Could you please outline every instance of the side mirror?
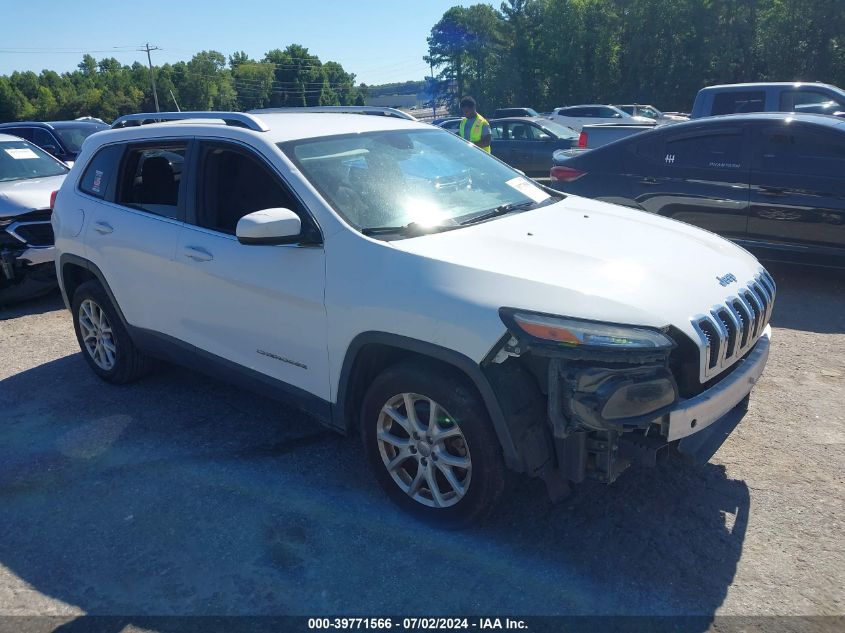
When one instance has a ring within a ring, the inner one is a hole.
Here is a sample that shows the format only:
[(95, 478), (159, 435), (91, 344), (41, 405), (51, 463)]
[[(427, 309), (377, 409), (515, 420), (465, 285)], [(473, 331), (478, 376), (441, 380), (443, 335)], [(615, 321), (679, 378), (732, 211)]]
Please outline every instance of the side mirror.
[(297, 241), (301, 232), (301, 220), (297, 214), (287, 208), (270, 208), (251, 213), (241, 218), (238, 222), (236, 228), (236, 236), (241, 244), (254, 245), (275, 245), (292, 243)]

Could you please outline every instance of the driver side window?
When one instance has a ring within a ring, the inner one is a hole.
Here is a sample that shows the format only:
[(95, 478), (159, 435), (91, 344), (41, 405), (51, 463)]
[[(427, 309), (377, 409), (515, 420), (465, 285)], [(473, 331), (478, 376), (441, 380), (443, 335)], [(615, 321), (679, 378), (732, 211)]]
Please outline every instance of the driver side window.
[(206, 143), (202, 145), (198, 189), (197, 225), (234, 236), (238, 221), (244, 216), (259, 210), (283, 207), (299, 213), (299, 205), (295, 198), (262, 161), (239, 148), (222, 144)]

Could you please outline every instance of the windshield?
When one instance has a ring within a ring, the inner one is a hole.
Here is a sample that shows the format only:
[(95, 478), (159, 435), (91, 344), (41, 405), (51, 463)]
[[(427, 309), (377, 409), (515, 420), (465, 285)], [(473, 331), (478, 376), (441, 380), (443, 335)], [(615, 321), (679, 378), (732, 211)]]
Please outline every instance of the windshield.
[(8, 181), (39, 178), (66, 174), (68, 169), (39, 148), (25, 141), (0, 141), (0, 181)]
[(544, 121), (541, 126), (551, 132), (558, 137), (564, 139), (571, 139), (578, 138), (579, 134), (571, 128), (552, 121)]
[(66, 126), (58, 127), (54, 127), (54, 131), (59, 137), (68, 150), (74, 153), (79, 152), (85, 139), (96, 132), (103, 130), (108, 129), (107, 125), (81, 125), (77, 127)]
[(278, 144), (329, 202), (350, 224), (366, 232), (376, 228), (417, 226), (438, 227), (455, 226), (494, 211), (507, 210), (515, 205), (528, 206), (552, 200), (551, 196), (534, 183), (489, 155), (453, 135), (440, 130), (413, 130), (376, 132), (301, 140)]
[(661, 112), (657, 111), (656, 109), (649, 106), (640, 106), (640, 115), (643, 116), (656, 119), (661, 117)]

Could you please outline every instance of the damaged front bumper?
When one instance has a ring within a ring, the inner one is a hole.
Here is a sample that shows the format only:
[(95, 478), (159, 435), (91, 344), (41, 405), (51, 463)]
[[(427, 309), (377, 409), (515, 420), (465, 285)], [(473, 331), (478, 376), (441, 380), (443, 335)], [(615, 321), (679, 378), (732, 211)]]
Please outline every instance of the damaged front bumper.
[(56, 280), (54, 260), (55, 250), (49, 211), (38, 211), (10, 219), (0, 219), (0, 300), (1, 304), (11, 303), (40, 295), (56, 286)]
[(525, 471), (543, 477), (549, 483), (552, 478), (576, 482), (589, 478), (610, 483), (632, 464), (653, 465), (673, 447), (695, 462), (703, 463), (709, 460), (744, 416), (752, 389), (762, 375), (769, 355), (771, 330), (767, 325), (752, 348), (723, 375), (692, 393), (678, 387), (668, 353), (634, 357), (573, 355), (568, 351), (528, 347), (522, 340), (517, 347), (507, 344), (502, 348), (510, 351), (511, 357), (497, 366), (509, 379), (497, 378), (499, 385), (514, 384), (516, 366), (528, 367), (541, 383), (546, 406), (547, 431), (549, 438), (548, 461), (538, 457), (544, 451), (537, 444), (524, 452)]

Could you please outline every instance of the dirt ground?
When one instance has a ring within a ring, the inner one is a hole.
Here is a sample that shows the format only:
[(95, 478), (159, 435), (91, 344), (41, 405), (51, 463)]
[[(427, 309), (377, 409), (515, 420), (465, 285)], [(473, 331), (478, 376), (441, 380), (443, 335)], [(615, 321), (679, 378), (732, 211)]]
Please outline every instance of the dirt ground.
[(697, 468), (672, 460), (653, 469), (630, 470), (609, 488), (587, 483), (565, 502), (552, 507), (538, 482), (525, 482), (496, 516), (478, 528), (457, 533), (437, 531), (414, 522), (393, 508), (370, 476), (356, 440), (335, 436), (284, 406), (172, 366), (136, 384), (117, 388), (98, 381), (81, 358), (68, 315), (56, 295), (0, 312), (0, 615), (338, 614), (540, 614), (833, 615), (845, 613), (845, 274), (772, 266), (779, 289), (773, 320), (773, 348), (765, 375), (753, 392), (749, 413), (709, 464)]

